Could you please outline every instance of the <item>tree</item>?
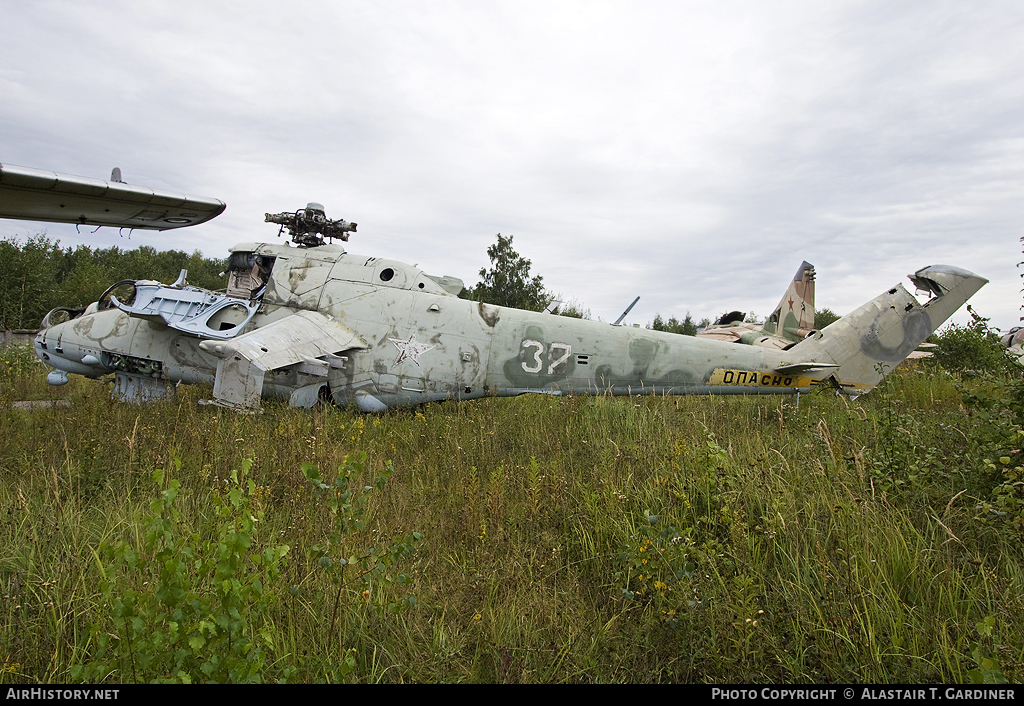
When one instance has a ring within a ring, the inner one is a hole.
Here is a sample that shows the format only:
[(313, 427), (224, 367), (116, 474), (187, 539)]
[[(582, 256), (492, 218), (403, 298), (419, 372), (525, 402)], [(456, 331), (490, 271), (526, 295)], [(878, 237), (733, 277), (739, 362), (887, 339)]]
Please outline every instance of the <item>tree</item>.
[(573, 318), (584, 319), (591, 320), (591, 313), (590, 309), (584, 309), (582, 305), (575, 300), (570, 300), (572, 301), (559, 303), (551, 312), (553, 314)]
[(824, 308), (815, 311), (814, 328), (819, 330), (824, 328), (840, 318), (840, 316), (828, 308)]
[(23, 244), (11, 237), (0, 241), (0, 329), (37, 328), (46, 312), (57, 306), (79, 307), (96, 300), (109, 285), (121, 279), (151, 279), (167, 283), (173, 282), (178, 276), (180, 269), (189, 269), (188, 282), (209, 289), (217, 289), (224, 285), (219, 274), (224, 268), (224, 260), (203, 258), (199, 250), (189, 254), (179, 251), (156, 251), (153, 247), (144, 246), (136, 250), (123, 251), (116, 247), (95, 250), (83, 245), (63, 250), (56, 241), (41, 233), (28, 237)]
[(40, 233), (27, 238), (22, 246), (12, 238), (5, 238), (0, 245), (0, 261), (4, 264), (0, 270), (0, 327), (28, 329), (37, 328), (44, 315), (55, 305), (55, 297), (64, 254), (57, 242)]
[(694, 322), (690, 312), (687, 312), (682, 322), (672, 317), (666, 323), (658, 313), (650, 327), (651, 329), (684, 335), (696, 336), (698, 329), (698, 325)]
[(934, 361), (947, 370), (963, 373), (969, 371), (973, 373), (1004, 371), (1009, 372), (1018, 371), (1016, 361), (1008, 356), (1005, 348), (1000, 345), (999, 335), (988, 327), (988, 319), (980, 316), (968, 305), (968, 310), (973, 318), (972, 322), (966, 325), (951, 323), (938, 335), (938, 346), (933, 352)]
[(552, 295), (544, 289), (541, 275), (530, 276), (531, 261), (518, 254), (512, 247), (513, 236), (505, 237), (498, 233), (497, 242), (486, 250), (492, 265), (490, 270), (482, 268), (479, 273), (481, 280), (468, 294), (474, 300), (497, 305), (535, 311), (543, 311), (553, 299)]

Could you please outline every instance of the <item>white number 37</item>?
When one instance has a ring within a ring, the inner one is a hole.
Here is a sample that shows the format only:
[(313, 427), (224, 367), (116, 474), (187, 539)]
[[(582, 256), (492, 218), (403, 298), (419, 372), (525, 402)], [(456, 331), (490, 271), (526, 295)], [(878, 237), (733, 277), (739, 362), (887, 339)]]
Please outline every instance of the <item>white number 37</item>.
[[(537, 340), (527, 339), (521, 342), (522, 369), (529, 373), (540, 373), (544, 366), (542, 358), (544, 351), (544, 344)], [(553, 342), (548, 346), (547, 357), (548, 363), (546, 371), (548, 375), (564, 372), (564, 364), (568, 359), (571, 353), (571, 346), (565, 343)]]

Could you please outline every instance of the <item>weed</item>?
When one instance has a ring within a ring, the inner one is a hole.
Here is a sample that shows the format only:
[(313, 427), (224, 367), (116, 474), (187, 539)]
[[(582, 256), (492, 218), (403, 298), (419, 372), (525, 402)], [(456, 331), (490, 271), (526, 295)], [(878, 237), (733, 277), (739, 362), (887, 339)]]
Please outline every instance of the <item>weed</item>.
[[(124, 540), (101, 546), (94, 556), (101, 572), (103, 600), (112, 620), (110, 624), (93, 623), (89, 629), (95, 647), (91, 660), (70, 670), (73, 678), (87, 681), (202, 682), (238, 683), (261, 682), (266, 663), (275, 653), (271, 627), (281, 561), (290, 548), (286, 545), (263, 545), (258, 538), (258, 525), (264, 518), (263, 511), (253, 507), (257, 486), (247, 477), (252, 462), (247, 462), (211, 494), (217, 524), (208, 539), (201, 530), (187, 527), (177, 505), (181, 484), (159, 469), (152, 474), (160, 495), (137, 517), (144, 535), (138, 540)], [(175, 468), (180, 471), (180, 460), (175, 458)]]
[[(396, 539), (365, 542), (364, 535), (366, 505), (372, 491), (383, 489), (394, 468), (389, 460), (377, 478), (374, 486), (366, 485), (355, 492), (351, 486), (363, 476), (366, 454), (354, 460), (346, 456), (333, 481), (325, 483), (316, 464), (304, 463), (302, 469), (305, 476), (313, 485), (316, 496), (328, 511), (328, 522), (324, 523), (320, 543), (311, 545), (307, 550), (310, 557), (320, 569), (328, 575), (335, 586), (327, 635), (327, 653), (331, 652), (342, 597), (346, 592), (350, 594), (350, 601), (363, 601), (378, 611), (382, 606), (391, 613), (416, 604), (415, 596), (407, 593), (400, 598), (388, 597), (382, 589), (390, 585), (408, 587), (410, 580), (407, 574), (392, 574), (391, 570), (410, 556), (424, 535), (417, 531)], [(352, 654), (345, 653), (341, 672), (332, 680), (339, 681), (348, 676)], [(355, 590), (350, 586), (355, 582), (360, 584)], [(298, 586), (292, 586), (293, 594), (298, 592)]]

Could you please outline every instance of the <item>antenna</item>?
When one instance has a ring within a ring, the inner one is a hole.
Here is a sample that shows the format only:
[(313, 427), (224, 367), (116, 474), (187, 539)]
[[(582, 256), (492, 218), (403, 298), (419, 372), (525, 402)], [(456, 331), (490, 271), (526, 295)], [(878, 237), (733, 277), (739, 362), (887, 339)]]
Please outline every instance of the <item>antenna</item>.
[(639, 300), (641, 296), (637, 296), (633, 301), (613, 324), (614, 326), (618, 326), (628, 314)]

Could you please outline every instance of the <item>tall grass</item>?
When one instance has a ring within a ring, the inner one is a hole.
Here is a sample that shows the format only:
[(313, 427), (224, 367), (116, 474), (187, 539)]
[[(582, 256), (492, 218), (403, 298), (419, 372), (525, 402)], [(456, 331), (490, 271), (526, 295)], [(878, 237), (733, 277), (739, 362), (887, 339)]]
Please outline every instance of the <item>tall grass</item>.
[[(940, 373), (897, 371), (885, 386), (855, 402), (821, 393), (794, 399), (755, 397), (632, 398), (531, 396), (433, 405), (369, 417), (338, 409), (299, 411), (269, 402), (261, 415), (241, 415), (196, 403), (208, 390), (182, 387), (174, 401), (140, 407), (111, 402), (101, 384), (79, 380), (55, 391), (72, 406), (13, 409), (13, 390), (41, 397), (52, 393), (21, 377), (5, 378), (0, 393), (0, 662), (3, 681), (68, 681), (97, 656), (99, 635), (126, 636), (102, 590), (103, 545), (143, 546), (147, 513), (159, 491), (151, 476), (160, 467), (179, 482), (179, 524), (204, 539), (216, 536), (218, 523), (212, 500), (232, 472), (251, 460), (252, 504), (262, 512), (249, 553), (286, 544), (280, 576), (263, 588), (274, 597), (253, 608), (254, 630), (264, 630), (269, 657), (258, 672), (263, 681), (459, 682), (856, 681), (886, 682), (963, 681), (980, 665), (974, 651), (979, 645), (1011, 680), (1020, 675), (1024, 630), (1012, 617), (1022, 609), (1021, 548), (978, 521), (974, 507), (995, 482), (970, 443), (971, 425), (952, 380)], [(364, 451), (368, 460), (358, 487), (369, 485), (391, 459), (395, 474), (366, 504), (365, 528), (340, 540), (335, 521), (301, 470), (313, 462), (327, 475)], [(415, 531), (424, 535), (409, 558), (396, 557), (387, 576), (408, 576), (408, 583), (364, 581), (353, 571), (339, 583), (316, 562), (316, 548), (341, 541), (352, 555)], [(104, 676), (108, 682), (179, 678), (174, 673), (130, 673), (126, 663)], [(145, 590), (158, 579), (126, 572), (123, 590)], [(401, 603), (410, 590), (416, 605)]]

